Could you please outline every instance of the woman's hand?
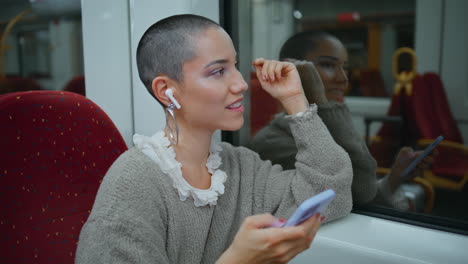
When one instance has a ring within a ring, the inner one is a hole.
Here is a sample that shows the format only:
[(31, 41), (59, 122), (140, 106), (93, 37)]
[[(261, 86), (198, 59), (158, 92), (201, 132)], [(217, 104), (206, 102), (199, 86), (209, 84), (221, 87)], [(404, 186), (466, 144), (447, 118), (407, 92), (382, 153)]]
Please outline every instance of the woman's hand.
[[(395, 191), (402, 183), (405, 180), (401, 176), (404, 170), (408, 167), (410, 163), (423, 153), (423, 151), (415, 151), (409, 147), (403, 147), (399, 152), (395, 158), (395, 162), (391, 170), (389, 177), (389, 182), (391, 191)], [(414, 178), (418, 176), (422, 176), (424, 170), (430, 167), (434, 160), (434, 159), (438, 154), (437, 150), (434, 150), (419, 163), (410, 173), (410, 179)]]
[(313, 216), (298, 226), (292, 227), (277, 228), (269, 226), (275, 225), (278, 220), (270, 214), (264, 214), (247, 217), (244, 221), (235, 237), (233, 242), (230, 247), (226, 250), (216, 263), (287, 263), (294, 257), (309, 247), (317, 232), (324, 217), (317, 214)]
[(328, 102), (324, 85), (316, 68), (313, 62), (302, 60), (303, 61), (292, 59), (286, 59), (286, 61), (293, 63), (296, 67), (299, 74), (304, 92), (307, 99), (309, 103), (323, 104)]
[(266, 60), (262, 58), (258, 58), (253, 63), (256, 71), (257, 77), (261, 84), (264, 90), (268, 92), (273, 97), (280, 101), (288, 114), (295, 114), (307, 110), (308, 106), (308, 102), (304, 95), (300, 78), (296, 67), (291, 62), (283, 62), (272, 60)]

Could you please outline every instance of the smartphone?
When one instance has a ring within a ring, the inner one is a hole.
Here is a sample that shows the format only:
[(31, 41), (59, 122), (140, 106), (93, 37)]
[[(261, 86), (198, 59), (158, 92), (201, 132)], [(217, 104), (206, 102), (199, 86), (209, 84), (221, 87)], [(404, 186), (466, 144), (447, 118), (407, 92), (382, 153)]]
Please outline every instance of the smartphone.
[(401, 176), (401, 177), (406, 178), (410, 173), (424, 158), (425, 157), (433, 151), (434, 149), (444, 138), (443, 136), (439, 136), (423, 151), (423, 153), (418, 156), (403, 172)]
[(304, 201), (296, 210), (283, 226), (284, 227), (295, 226), (300, 224), (315, 214), (323, 212), (331, 201), (335, 198), (335, 193), (332, 189), (328, 189)]

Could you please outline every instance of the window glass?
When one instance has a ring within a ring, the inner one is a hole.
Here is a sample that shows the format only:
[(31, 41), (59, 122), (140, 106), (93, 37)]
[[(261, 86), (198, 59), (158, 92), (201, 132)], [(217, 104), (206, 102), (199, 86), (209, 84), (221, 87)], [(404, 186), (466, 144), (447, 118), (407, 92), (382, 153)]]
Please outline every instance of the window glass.
[(4, 40), (1, 44), (0, 94), (11, 92), (27, 90), (65, 90), (85, 94), (84, 81), (83, 53), (80, 0), (56, 1), (31, 1), (25, 0), (17, 1), (5, 0), (0, 2), (0, 28)]
[[(240, 62), (260, 57), (278, 59), (284, 53), (295, 57), (304, 46), (311, 48), (295, 59), (313, 62), (326, 88), (337, 89), (342, 94), (326, 96), (329, 100), (342, 102), (350, 111), (345, 120), (353, 125), (353, 131), (348, 131), (347, 139), (352, 138), (362, 146), (361, 155), (368, 155), (361, 165), (353, 162), (353, 166), (369, 167), (375, 158), (377, 164), (376, 171), (355, 170), (355, 178), (365, 178), (366, 173), (373, 176), (368, 178), (380, 186), (375, 199), (370, 203), (355, 201), (355, 212), (377, 215), (389, 215), (396, 219), (404, 219), (438, 228), (466, 229), (468, 221), (468, 206), (465, 202), (468, 195), (468, 189), (465, 185), (468, 173), (468, 146), (464, 143), (468, 138), (468, 120), (464, 112), (468, 111), (468, 83), (464, 73), (457, 75), (453, 72), (466, 73), (468, 65), (468, 52), (462, 46), (468, 44), (468, 39), (459, 34), (465, 31), (459, 22), (468, 20), (451, 1), (434, 1), (438, 5), (428, 6), (421, 1), (394, 0), (376, 1), (367, 0), (287, 1), (264, 0), (260, 1), (240, 1), (239, 7), (248, 3), (250, 9), (239, 9), (231, 15), (232, 23), (229, 28), (240, 54)], [(239, 133), (223, 133), (223, 139), (258, 150), (255, 135), (275, 128), (271, 121), (280, 122), (276, 115), (282, 111), (281, 105), (262, 90), (250, 67), (240, 68), (250, 85), (245, 116), (245, 128)], [(429, 167), (403, 181), (394, 191), (388, 175), (401, 175), (401, 170), (392, 169), (402, 148), (408, 146), (416, 151), (425, 149), (439, 135), (446, 137), (437, 148), (438, 154)], [(266, 148), (262, 146), (263, 151), (269, 152), (268, 157), (275, 156), (283, 157), (284, 149)], [(286, 44), (293, 36), (305, 36), (302, 41), (288, 49)], [(347, 134), (342, 131), (330, 131), (333, 136)], [(352, 149), (342, 146), (352, 155)], [(343, 123), (340, 129), (349, 129)], [(352, 190), (356, 196), (360, 191)], [(360, 159), (355, 155), (352, 160)]]

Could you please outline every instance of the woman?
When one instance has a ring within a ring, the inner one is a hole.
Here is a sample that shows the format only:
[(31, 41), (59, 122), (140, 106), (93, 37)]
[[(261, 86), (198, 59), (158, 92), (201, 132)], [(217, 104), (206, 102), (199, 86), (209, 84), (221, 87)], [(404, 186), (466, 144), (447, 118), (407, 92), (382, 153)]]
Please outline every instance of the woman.
[[(293, 36), (286, 41), (280, 52), (280, 59), (294, 62), (300, 74), (305, 94), (309, 102), (318, 104), (318, 113), (337, 143), (346, 150), (351, 159), (353, 168), (353, 181), (352, 185), (353, 201), (357, 204), (363, 204), (373, 202), (400, 209), (407, 210), (412, 207), (400, 187), (403, 182), (400, 176), (403, 171), (421, 152), (415, 152), (409, 147), (402, 148), (396, 157), (394, 165), (389, 175), (377, 181), (375, 173), (377, 164), (369, 152), (363, 139), (353, 127), (350, 112), (344, 103), (344, 94), (348, 84), (347, 72), (348, 62), (348, 55), (345, 47), (337, 38), (324, 32), (302, 32)], [(250, 147), (264, 159), (270, 160), (275, 164), (281, 164), (285, 170), (294, 168), (297, 151), (295, 140), (292, 135), (284, 114), (279, 114), (266, 126), (258, 132), (252, 140)], [(433, 162), (433, 156), (427, 156), (412, 173), (413, 178), (419, 174)]]
[[(351, 185), (352, 171), (349, 157), (334, 141), (317, 115), (315, 105), (308, 106), (297, 70), (292, 63), (258, 59), (252, 63), (264, 89), (281, 102), (287, 113), (298, 146), (297, 169), (283, 172), (281, 167), (261, 160), (257, 154), (245, 148), (237, 148), (225, 143), (218, 145), (210, 139), (216, 129), (237, 130), (243, 125), (242, 98), (247, 86), (236, 66), (236, 52), (229, 36), (218, 24), (205, 18), (193, 15), (178, 15), (161, 20), (150, 27), (141, 38), (137, 51), (137, 64), (140, 77), (148, 90), (167, 111), (167, 124), (165, 129), (150, 137), (134, 135), (135, 147), (123, 154), (108, 171), (99, 190), (91, 215), (81, 231), (77, 254), (77, 263), (284, 263), (308, 248), (324, 216), (329, 221), (347, 215), (351, 208)], [(313, 195), (328, 188), (334, 189), (337, 195), (323, 216), (316, 216), (295, 227), (289, 228), (273, 228), (284, 221), (275, 217), (288, 218), (301, 202)]]

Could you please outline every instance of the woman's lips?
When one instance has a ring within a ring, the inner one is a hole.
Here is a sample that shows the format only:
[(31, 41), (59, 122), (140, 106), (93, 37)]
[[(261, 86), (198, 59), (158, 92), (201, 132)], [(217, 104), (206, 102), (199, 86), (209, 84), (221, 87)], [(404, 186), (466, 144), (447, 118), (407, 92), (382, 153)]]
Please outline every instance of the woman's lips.
[(242, 104), (242, 100), (240, 100), (226, 107), (226, 108), (232, 111), (239, 112), (243, 112), (244, 110), (244, 106)]

